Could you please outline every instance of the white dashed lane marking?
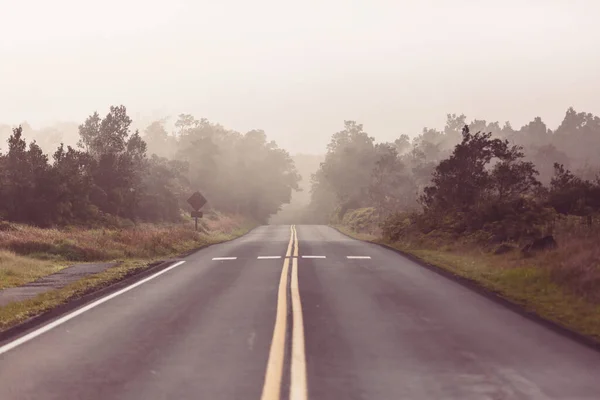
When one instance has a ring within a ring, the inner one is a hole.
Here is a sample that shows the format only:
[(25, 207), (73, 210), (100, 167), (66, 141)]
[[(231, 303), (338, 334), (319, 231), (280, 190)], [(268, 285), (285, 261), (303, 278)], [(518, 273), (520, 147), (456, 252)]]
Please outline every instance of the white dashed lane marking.
[[(279, 256), (257, 256), (257, 259), (261, 260), (289, 258), (289, 259), (298, 258), (297, 256), (285, 256), (287, 257)], [(327, 257), (323, 255), (302, 255), (301, 258), (306, 259), (326, 259)], [(214, 261), (218, 261), (237, 260), (239, 257), (215, 257), (211, 259)], [(347, 259), (371, 259), (371, 256), (346, 256)]]

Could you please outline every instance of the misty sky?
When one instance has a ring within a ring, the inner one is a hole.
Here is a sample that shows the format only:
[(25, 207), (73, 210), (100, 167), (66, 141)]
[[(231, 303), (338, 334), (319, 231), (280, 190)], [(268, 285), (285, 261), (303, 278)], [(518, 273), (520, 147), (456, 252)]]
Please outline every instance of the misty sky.
[(349, 0), (294, 1), (192, 0), (0, 0), (0, 122), (16, 124), (26, 120), (36, 127), (58, 121), (82, 121), (95, 110), (105, 113), (111, 104), (125, 104), (134, 118), (192, 113), (240, 131), (261, 128), (290, 152), (322, 152), (332, 133), (342, 128), (344, 118), (358, 120), (377, 140), (392, 140), (404, 133), (414, 136), (425, 126), (443, 128), (446, 113), (455, 112), (489, 120), (510, 120), (516, 128), (539, 115), (554, 129), (569, 106), (600, 115), (600, 1), (554, 0), (421, 0), (417, 1)]

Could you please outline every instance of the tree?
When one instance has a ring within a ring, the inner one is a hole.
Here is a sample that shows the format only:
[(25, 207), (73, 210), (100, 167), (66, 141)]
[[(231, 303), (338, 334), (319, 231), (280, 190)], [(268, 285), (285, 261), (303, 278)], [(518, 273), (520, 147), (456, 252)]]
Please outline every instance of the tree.
[(168, 158), (174, 156), (175, 147), (176, 143), (174, 137), (169, 135), (164, 126), (165, 121), (163, 120), (152, 122), (144, 131), (144, 140), (147, 144), (149, 155), (155, 154), (160, 157), (166, 157)]
[(567, 111), (563, 120), (554, 133), (554, 144), (560, 149), (566, 153), (573, 162), (571, 163), (573, 167), (581, 167), (588, 163), (597, 163), (598, 155), (598, 150), (600, 147), (600, 118), (590, 113), (577, 112), (571, 107)]
[(467, 125), (463, 129), (463, 141), (456, 146), (451, 156), (440, 163), (433, 172), (432, 185), (425, 188), (424, 193), (421, 199), (426, 208), (444, 210), (451, 209), (462, 212), (467, 212), (477, 200), (482, 188), (489, 184), (489, 174), (485, 168), (494, 157), (502, 158), (507, 150), (508, 144), (498, 139), (491, 139), (491, 133), (483, 133), (478, 132), (474, 135), (470, 133)]
[(545, 184), (549, 184), (553, 174), (554, 174), (554, 164), (556, 163), (567, 166), (570, 164), (570, 160), (566, 153), (559, 150), (554, 144), (545, 144), (547, 145), (535, 146), (531, 146), (527, 158), (533, 162), (540, 173), (540, 180)]
[(570, 171), (561, 164), (554, 163), (555, 174), (551, 180), (548, 200), (548, 204), (561, 214), (570, 214), (583, 216), (600, 211), (600, 181), (594, 182), (577, 177)]
[(399, 138), (394, 141), (394, 143), (396, 150), (399, 155), (401, 155), (409, 151), (411, 147), (411, 144), (409, 136), (405, 134), (402, 134)]
[(22, 136), (23, 128), (21, 126), (15, 128), (8, 141), (8, 152), (4, 158), (3, 165), (2, 187), (0, 196), (3, 210), (1, 213), (13, 221), (43, 225), (49, 224), (52, 214), (51, 203), (47, 200), (52, 197), (52, 187), (49, 173), (50, 169), (47, 157), (35, 142), (31, 142), (29, 148)]
[(278, 212), (282, 205), (291, 202), (292, 190), (299, 190), (300, 177), (288, 152), (279, 148), (273, 140), (268, 143), (265, 132), (258, 130), (253, 130), (242, 136), (236, 146), (237, 171), (236, 178), (236, 197), (238, 201), (236, 208), (244, 214), (249, 215), (262, 222), (266, 222), (269, 216)]
[(180, 211), (182, 208), (181, 200), (189, 196), (189, 183), (186, 177), (188, 164), (184, 162), (163, 158), (153, 155), (147, 160), (147, 162), (141, 184), (142, 189), (139, 201), (139, 210), (137, 214), (142, 220), (151, 221), (179, 221), (181, 217)]
[(85, 223), (97, 218), (97, 208), (93, 206), (89, 198), (93, 183), (92, 177), (89, 170), (92, 161), (90, 156), (84, 152), (78, 151), (69, 146), (65, 152), (64, 145), (61, 144), (54, 154), (54, 163), (52, 167), (52, 184), (56, 194), (54, 200), (55, 216), (54, 214), (53, 222), (61, 224), (76, 222)]
[(321, 165), (322, 173), (316, 177), (327, 180), (329, 186), (333, 191), (342, 207), (341, 214), (346, 210), (366, 205), (369, 201), (368, 190), (371, 180), (371, 172), (377, 159), (377, 155), (375, 150), (374, 139), (364, 132), (362, 124), (358, 124), (354, 121), (344, 121), (344, 130), (335, 133), (327, 147), (328, 151), (325, 160)]
[(373, 204), (381, 215), (385, 216), (397, 211), (410, 209), (416, 205), (416, 198), (417, 188), (408, 170), (399, 157), (395, 146), (390, 144), (378, 144), (376, 147), (378, 158), (372, 171), (371, 180), (369, 187), (369, 195)]
[(165, 151), (168, 144), (173, 144), (179, 159), (175, 161), (156, 156), (147, 159), (147, 144), (137, 131), (130, 131), (131, 121), (124, 106), (113, 106), (103, 119), (96, 111), (79, 126), (78, 150), (61, 144), (54, 153), (54, 160), (52, 164), (35, 141), (26, 145), (21, 127), (15, 129), (9, 140), (8, 152), (0, 155), (0, 217), (15, 221), (44, 225), (76, 223), (101, 223), (111, 216), (133, 220), (162, 221), (178, 221), (181, 216), (181, 209), (191, 191), (201, 189), (209, 199), (210, 205), (226, 212), (237, 212), (264, 222), (290, 200), (292, 191), (299, 189), (298, 183), (300, 179), (289, 153), (281, 149), (260, 130), (251, 131), (243, 135), (226, 129), (205, 119), (197, 120), (191, 115), (182, 114), (176, 124), (179, 135), (169, 136), (160, 120), (152, 124), (144, 131), (157, 151)]
[[(530, 209), (527, 199), (540, 185), (536, 178), (537, 172), (531, 162), (523, 161), (524, 155), (520, 146), (510, 146), (507, 140), (491, 139), (491, 133), (481, 133), (471, 134), (467, 125), (463, 130), (463, 141), (455, 147), (451, 156), (436, 167), (430, 186), (426, 187), (421, 198), (425, 213), (431, 224), (443, 225), (448, 222), (447, 228), (459, 233), (481, 229), (489, 229), (506, 237), (518, 235), (531, 220), (523, 221), (516, 220), (520, 210)], [(510, 227), (497, 222), (510, 221)], [(519, 222), (523, 222), (519, 227), (515, 227)]]
[(200, 123), (200, 121), (196, 120), (192, 115), (188, 114), (179, 114), (177, 122), (176, 120), (175, 126), (178, 130), (178, 136), (181, 136), (185, 132), (190, 129), (197, 127)]
[(137, 131), (131, 134), (130, 127), (132, 121), (129, 117), (124, 106), (111, 106), (108, 114), (102, 120), (97, 112), (91, 115), (79, 128), (81, 137), (79, 144), (93, 158), (88, 168), (94, 183), (90, 196), (92, 203), (102, 211), (116, 216), (134, 219), (141, 193), (141, 185), (146, 149), (146, 145)]
[(130, 132), (129, 129), (132, 121), (127, 114), (125, 106), (111, 106), (109, 112), (104, 119), (100, 119), (99, 114), (96, 112), (86, 119), (86, 121), (79, 127), (80, 139), (79, 146), (86, 149), (88, 153), (96, 157), (107, 154), (118, 154), (123, 152), (126, 146), (126, 142)]

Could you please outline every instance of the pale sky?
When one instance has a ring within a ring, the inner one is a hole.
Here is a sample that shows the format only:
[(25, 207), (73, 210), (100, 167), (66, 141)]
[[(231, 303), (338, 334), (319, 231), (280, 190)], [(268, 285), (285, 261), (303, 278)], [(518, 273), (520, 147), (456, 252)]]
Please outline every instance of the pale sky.
[(36, 128), (57, 121), (82, 121), (95, 110), (105, 113), (111, 104), (125, 104), (134, 118), (192, 113), (241, 132), (259, 127), (290, 152), (322, 152), (332, 133), (341, 129), (344, 119), (358, 120), (377, 140), (393, 140), (401, 134), (417, 135), (424, 126), (443, 128), (446, 113), (465, 113), (467, 117), (512, 122), (516, 128), (539, 115), (552, 129), (559, 124), (568, 106), (600, 115), (600, 0), (395, 0), (318, 0), (290, 1), (192, 0), (0, 0), (0, 122), (16, 124), (26, 120)]

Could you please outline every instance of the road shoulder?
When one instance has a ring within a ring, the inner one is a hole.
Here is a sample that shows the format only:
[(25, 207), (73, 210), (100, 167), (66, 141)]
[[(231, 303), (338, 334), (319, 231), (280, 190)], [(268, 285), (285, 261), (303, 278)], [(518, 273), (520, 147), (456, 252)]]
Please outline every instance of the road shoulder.
[(540, 277), (535, 274), (531, 274), (529, 281), (507, 288), (507, 284), (491, 274), (481, 273), (472, 273), (470, 269), (464, 268), (464, 264), (471, 264), (478, 262), (467, 255), (457, 256), (441, 250), (437, 251), (405, 248), (400, 244), (392, 243), (386, 243), (375, 236), (356, 232), (342, 226), (332, 227), (345, 236), (358, 240), (371, 243), (395, 252), (409, 259), (419, 265), (456, 282), (516, 312), (525, 317), (593, 349), (600, 351), (600, 306), (594, 305), (556, 288), (549, 292), (536, 286)]
[(252, 232), (253, 228), (238, 232), (234, 235), (220, 240), (216, 240), (181, 254), (168, 258), (149, 260), (127, 260), (114, 265), (99, 272), (89, 269), (90, 274), (85, 274), (78, 279), (58, 288), (41, 293), (31, 298), (22, 301), (12, 302), (0, 307), (0, 344), (7, 342), (45, 323), (101, 297), (105, 296), (134, 283), (169, 266), (183, 258), (213, 245), (229, 242)]

